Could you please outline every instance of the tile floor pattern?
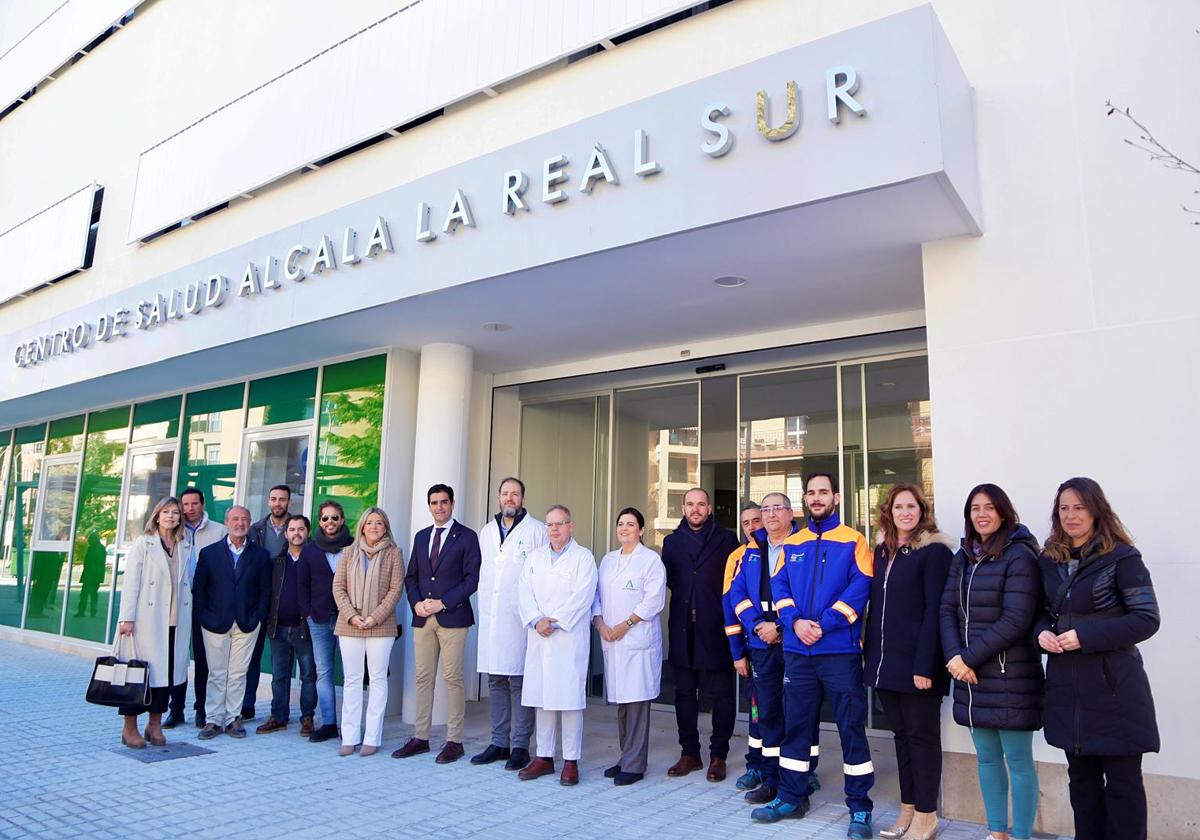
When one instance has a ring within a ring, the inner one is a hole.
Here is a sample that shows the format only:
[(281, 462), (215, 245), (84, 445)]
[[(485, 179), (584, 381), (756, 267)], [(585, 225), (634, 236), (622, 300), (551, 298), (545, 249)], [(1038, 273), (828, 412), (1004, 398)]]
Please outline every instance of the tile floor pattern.
[[(522, 783), (498, 766), (436, 765), (431, 754), (400, 761), (389, 758), (411, 730), (396, 717), (387, 720), (382, 751), (370, 758), (336, 756), (337, 741), (314, 745), (299, 737), (297, 722), (287, 731), (259, 737), (252, 732), (241, 742), (221, 736), (205, 744), (213, 753), (148, 764), (132, 760), (117, 749), (120, 722), (114, 710), (87, 705), (82, 699), (91, 668), (90, 660), (0, 639), (0, 829), (0, 837), (75, 838), (110, 837), (159, 839), (180, 837), (241, 838), (365, 836), (425, 829), (440, 838), (644, 838), (679, 840), (746, 838), (844, 838), (846, 819), (837, 772), (823, 772), (825, 784), (807, 818), (766, 826), (755, 825), (732, 780), (743, 768), (744, 724), (727, 783), (711, 785), (700, 772), (679, 780), (666, 778), (665, 768), (677, 756), (671, 715), (655, 715), (650, 773), (642, 783), (617, 789), (600, 774), (616, 754), (614, 713), (603, 707), (589, 707), (580, 786), (566, 790), (552, 777)], [(486, 745), (486, 704), (468, 704), (467, 756)], [(942, 840), (980, 840), (987, 832), (977, 824), (943, 821)], [(879, 826), (889, 825), (897, 804), (877, 801), (875, 819)], [(190, 722), (167, 738), (196, 742)], [(434, 728), (435, 751), (445, 728)], [(260, 722), (268, 703), (259, 699)]]

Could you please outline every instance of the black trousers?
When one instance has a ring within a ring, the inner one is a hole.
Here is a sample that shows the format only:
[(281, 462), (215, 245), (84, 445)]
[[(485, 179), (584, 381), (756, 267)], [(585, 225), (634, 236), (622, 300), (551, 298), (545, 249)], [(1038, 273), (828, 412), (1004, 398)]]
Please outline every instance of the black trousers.
[(252, 655), (246, 679), (245, 695), (242, 704), (243, 718), (250, 718), (254, 716), (255, 705), (260, 678), (261, 666), (267, 636), (265, 620), (261, 625)]
[(893, 728), (902, 803), (913, 804), (918, 812), (930, 813), (937, 811), (942, 765), (942, 754), (940, 736), (940, 713), (942, 697), (934, 694), (919, 695), (877, 689), (876, 693), (887, 717)]
[(1148, 813), (1141, 768), (1142, 755), (1110, 756), (1072, 755), (1067, 753), (1070, 798), (1074, 814), (1075, 840), (1146, 840)]
[(724, 760), (728, 758), (729, 744), (734, 728), (736, 703), (735, 698), (736, 686), (734, 669), (704, 670), (673, 666), (675, 685), (675, 710), (682, 753), (699, 758), (701, 754), (698, 725), (699, 709), (699, 692), (702, 685), (712, 701), (712, 732), (710, 740), (710, 756)]
[[(136, 716), (144, 712), (160, 714), (167, 711), (169, 699), (175, 688), (170, 686), (174, 671), (174, 653), (176, 628), (170, 626), (168, 640), (168, 658), (167, 675), (168, 685), (151, 688), (151, 702), (149, 707), (136, 707), (118, 706), (118, 714), (124, 716)], [(186, 682), (182, 685), (186, 690)]]
[[(194, 693), (195, 699), (193, 708), (197, 714), (204, 714), (208, 668), (201, 627), (198, 617), (193, 612), (192, 623), (192, 655), (194, 663)], [(171, 688), (169, 707), (172, 713), (183, 713), (186, 706), (187, 680)]]

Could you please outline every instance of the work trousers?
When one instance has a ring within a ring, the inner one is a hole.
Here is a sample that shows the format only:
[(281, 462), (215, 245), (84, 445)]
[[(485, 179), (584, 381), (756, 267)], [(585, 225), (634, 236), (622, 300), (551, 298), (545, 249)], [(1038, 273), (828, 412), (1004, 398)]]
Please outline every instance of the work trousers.
[(564, 760), (578, 760), (581, 756), (584, 721), (584, 710), (569, 710), (557, 711), (536, 708), (537, 737), (537, 756), (553, 760), (556, 747), (558, 722), (561, 717), (562, 741), (562, 753)]
[(241, 715), (247, 671), (257, 639), (261, 634), (261, 623), (249, 632), (243, 632), (235, 622), (227, 633), (219, 634), (203, 629), (203, 642), (208, 663), (208, 677), (205, 702), (206, 722), (220, 727), (227, 726)]
[(755, 726), (756, 716), (762, 756), (760, 770), (764, 783), (771, 787), (778, 787), (780, 750), (785, 733), (785, 721), (783, 687), (784, 665), (782, 646), (777, 643), (764, 649), (750, 648), (750, 655), (755, 694), (756, 708), (752, 710), (751, 726)]
[(940, 715), (942, 696), (934, 694), (913, 694), (877, 689), (876, 694), (893, 729), (901, 798), (902, 803), (915, 805), (917, 811), (927, 813), (936, 812), (940, 786), (942, 759), (940, 732)]
[[(344, 675), (341, 735), (343, 745), (353, 746), (361, 744), (378, 747), (381, 743), (383, 722), (388, 696), (388, 667), (393, 644), (395, 640), (393, 636), (373, 637), (338, 636)], [(364, 658), (369, 679), (365, 727), (363, 721), (363, 706)]]
[(617, 764), (624, 773), (645, 773), (648, 761), (651, 700), (618, 704), (618, 725), (621, 754)]
[(735, 675), (733, 669), (702, 670), (677, 666), (673, 666), (675, 684), (675, 709), (681, 749), (684, 754), (700, 758), (700, 744), (698, 724), (699, 714), (699, 691), (702, 684), (709, 694), (712, 704), (712, 730), (709, 749), (711, 757), (727, 760), (736, 714)]
[(971, 732), (977, 755), (979, 781), (986, 812), (989, 832), (1008, 832), (1009, 803), (1008, 798), (1011, 778), (1013, 820), (1011, 834), (1014, 840), (1029, 840), (1035, 820), (1039, 796), (1038, 779), (1032, 751), (1033, 732), (974, 727)]
[(1146, 840), (1148, 815), (1146, 796), (1141, 773), (1142, 755), (1105, 756), (1075, 755), (1067, 754), (1070, 797), (1074, 814), (1075, 840)]
[(751, 669), (747, 676), (741, 682), (742, 689), (740, 699), (745, 702), (749, 712), (747, 748), (745, 759), (747, 771), (756, 771), (761, 775), (763, 771), (762, 740), (759, 725), (759, 712), (753, 670)]
[(523, 681), (523, 675), (489, 675), (488, 680), (491, 730), (491, 744), (501, 748), (528, 749), (535, 724), (535, 709), (521, 704)]
[(779, 758), (779, 797), (791, 805), (808, 799), (812, 791), (809, 774), (812, 770), (813, 747), (817, 746), (822, 698), (827, 696), (832, 703), (842, 749), (845, 801), (850, 812), (871, 811), (873, 806), (868, 794), (874, 782), (874, 770), (866, 734), (867, 701), (863, 679), (861, 655), (855, 654), (803, 655), (784, 651), (784, 680), (785, 731)]
[(431, 727), (435, 687), (439, 661), (446, 690), (447, 706), (447, 741), (462, 744), (465, 712), (465, 696), (463, 672), (463, 656), (468, 628), (446, 628), (439, 625), (436, 615), (427, 617), (423, 626), (413, 628), (413, 642), (415, 666), (416, 710), (414, 737), (420, 740), (428, 740)]

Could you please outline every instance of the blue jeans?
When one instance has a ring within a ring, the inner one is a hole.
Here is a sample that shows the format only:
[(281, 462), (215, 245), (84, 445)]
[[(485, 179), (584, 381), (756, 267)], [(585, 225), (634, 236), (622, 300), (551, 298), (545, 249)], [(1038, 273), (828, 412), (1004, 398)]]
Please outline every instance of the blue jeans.
[(1009, 781), (1011, 776), (1013, 822), (1011, 834), (1014, 840), (1026, 840), (1031, 837), (1039, 799), (1038, 780), (1032, 752), (1033, 732), (1002, 730), (975, 727), (971, 733), (977, 755), (980, 786), (988, 819), (989, 832), (1004, 832), (1008, 830), (1008, 805)]
[(303, 625), (289, 627), (280, 625), (271, 639), (272, 679), (272, 692), (271, 715), (278, 721), (287, 722), (290, 714), (290, 694), (292, 666), (293, 660), (298, 663), (301, 682), (300, 702), (302, 718), (312, 718), (316, 704), (316, 672), (313, 653), (313, 647), (308, 628)]
[(316, 691), (321, 717), (321, 725), (337, 725), (336, 700), (334, 677), (335, 655), (337, 648), (337, 642), (334, 630), (337, 616), (331, 616), (327, 623), (318, 623), (313, 618), (308, 619), (313, 656), (315, 660), (316, 676)]

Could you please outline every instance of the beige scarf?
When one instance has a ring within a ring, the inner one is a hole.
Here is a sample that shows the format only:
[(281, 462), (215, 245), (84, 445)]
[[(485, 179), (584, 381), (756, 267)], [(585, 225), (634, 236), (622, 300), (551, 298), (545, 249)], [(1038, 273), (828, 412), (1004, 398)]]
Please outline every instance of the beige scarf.
[(369, 616), (378, 606), (380, 602), (379, 588), (381, 572), (380, 554), (394, 544), (386, 535), (373, 547), (368, 546), (364, 541), (357, 540), (346, 549), (348, 555), (348, 593), (352, 606), (364, 617)]

